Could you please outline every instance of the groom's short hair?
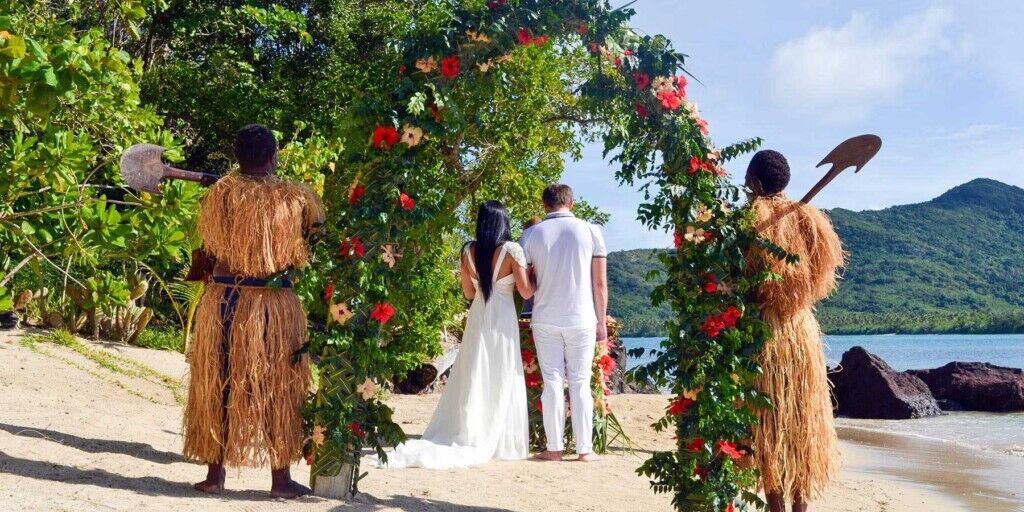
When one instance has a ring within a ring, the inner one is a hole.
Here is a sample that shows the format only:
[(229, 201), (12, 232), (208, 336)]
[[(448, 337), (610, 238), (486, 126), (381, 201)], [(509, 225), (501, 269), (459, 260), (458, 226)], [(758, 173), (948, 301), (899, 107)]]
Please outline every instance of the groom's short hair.
[(544, 205), (550, 208), (560, 208), (570, 206), (573, 202), (573, 193), (570, 186), (563, 184), (553, 184), (546, 187), (543, 192), (542, 197)]

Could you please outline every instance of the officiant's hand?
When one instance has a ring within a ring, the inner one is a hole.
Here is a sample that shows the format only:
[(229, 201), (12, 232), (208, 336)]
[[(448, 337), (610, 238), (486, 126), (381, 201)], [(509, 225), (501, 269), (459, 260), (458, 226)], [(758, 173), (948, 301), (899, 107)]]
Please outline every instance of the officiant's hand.
[(606, 322), (598, 321), (596, 328), (596, 341), (602, 341), (606, 340), (608, 336), (607, 333), (607, 326)]

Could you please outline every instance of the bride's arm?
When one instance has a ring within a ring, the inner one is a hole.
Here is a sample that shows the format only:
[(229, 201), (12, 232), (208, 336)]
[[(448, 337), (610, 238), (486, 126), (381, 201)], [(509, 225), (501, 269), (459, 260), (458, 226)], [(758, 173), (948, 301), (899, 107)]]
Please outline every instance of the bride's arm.
[(466, 299), (473, 300), (475, 297), (476, 290), (472, 280), (472, 272), (469, 267), (468, 256), (468, 251), (463, 251), (460, 260), (460, 277), (462, 290)]
[(529, 300), (534, 294), (534, 288), (528, 275), (527, 268), (521, 265), (514, 259), (511, 264), (512, 266), (512, 270), (517, 290), (524, 300)]

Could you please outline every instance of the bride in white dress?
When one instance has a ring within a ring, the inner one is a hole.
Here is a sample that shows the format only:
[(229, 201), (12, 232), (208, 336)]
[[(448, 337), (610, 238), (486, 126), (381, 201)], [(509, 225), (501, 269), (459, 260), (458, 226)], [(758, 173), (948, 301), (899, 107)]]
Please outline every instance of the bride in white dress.
[(407, 441), (388, 454), (386, 468), (416, 467), (444, 469), (477, 465), (493, 460), (519, 460), (528, 457), (528, 425), (523, 363), (521, 357), (518, 318), (513, 295), (516, 290), (527, 300), (534, 292), (527, 276), (525, 256), (521, 247), (512, 241), (508, 216), (503, 204), (489, 200), (479, 207), (475, 242), (468, 243), (462, 252), (461, 265), (462, 288), (466, 297), (472, 300), (457, 360), (453, 366), (442, 396), (429, 424), (421, 438)]

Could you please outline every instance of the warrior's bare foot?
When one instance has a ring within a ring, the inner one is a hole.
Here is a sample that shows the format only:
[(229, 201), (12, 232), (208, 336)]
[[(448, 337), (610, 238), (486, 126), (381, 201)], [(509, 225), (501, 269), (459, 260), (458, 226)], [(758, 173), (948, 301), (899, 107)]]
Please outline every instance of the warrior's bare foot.
[(548, 450), (538, 454), (533, 457), (535, 460), (548, 461), (559, 461), (563, 460), (563, 455), (561, 451), (554, 451)]
[(305, 486), (298, 483), (291, 479), (289, 467), (278, 470), (272, 470), (272, 485), (270, 493), (274, 498), (292, 499), (311, 494), (312, 490)]
[(583, 462), (597, 462), (602, 460), (602, 458), (592, 453), (585, 453), (587, 454), (582, 454), (578, 457), (578, 461)]
[(223, 493), (226, 473), (222, 464), (210, 464), (208, 467), (208, 474), (206, 479), (193, 485), (194, 489), (204, 493), (215, 494), (219, 494)]

